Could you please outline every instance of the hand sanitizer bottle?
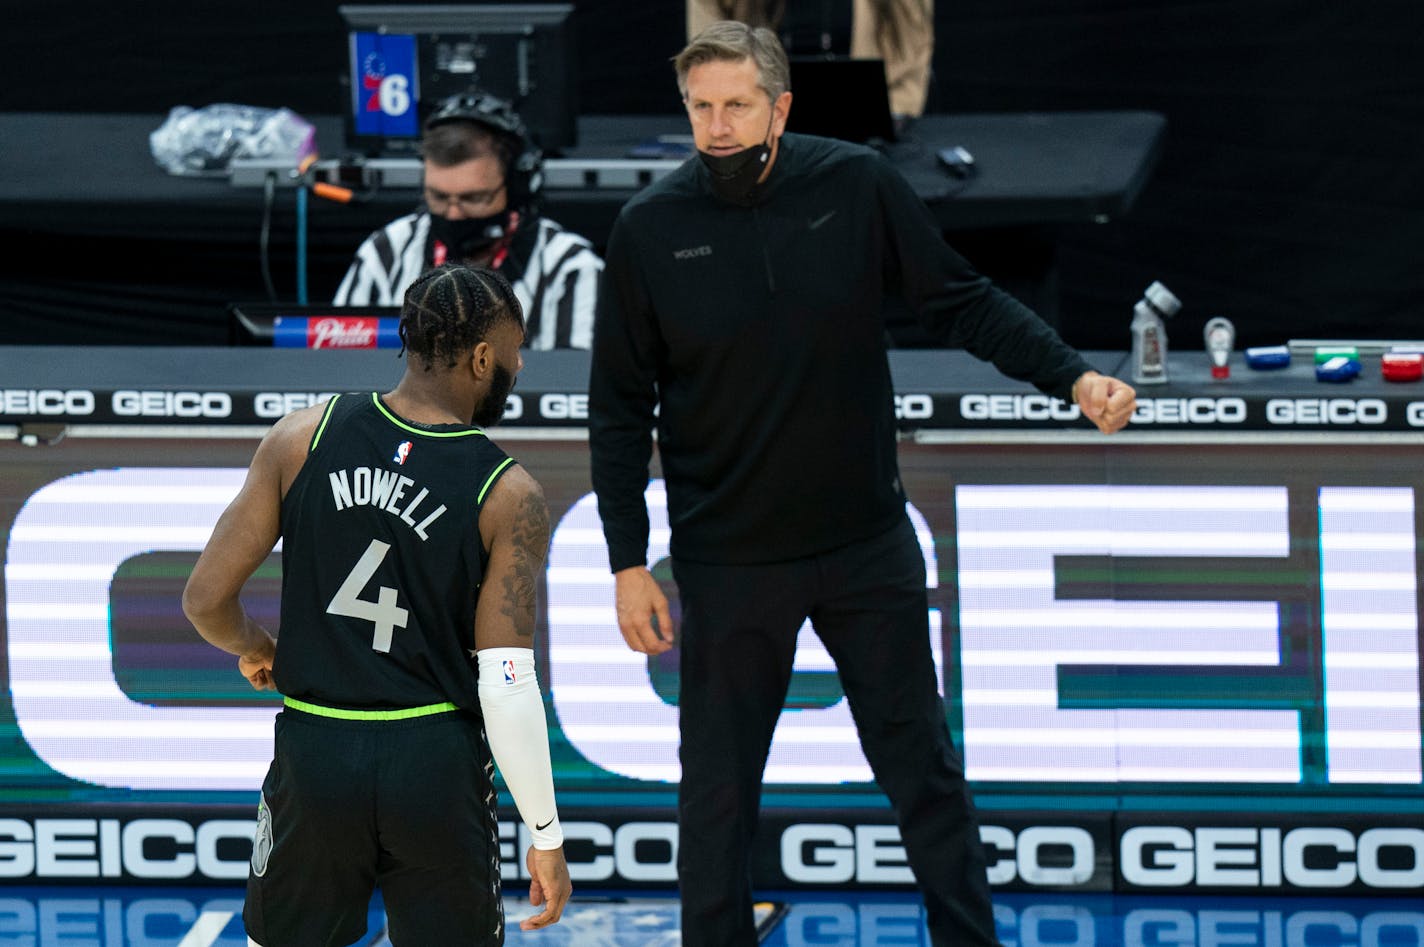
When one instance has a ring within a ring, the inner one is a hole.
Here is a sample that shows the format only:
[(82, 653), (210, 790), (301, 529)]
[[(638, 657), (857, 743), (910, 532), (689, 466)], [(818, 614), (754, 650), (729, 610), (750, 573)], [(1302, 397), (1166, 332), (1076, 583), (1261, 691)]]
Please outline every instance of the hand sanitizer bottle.
[(1168, 346), (1164, 320), (1175, 315), (1181, 308), (1181, 302), (1163, 284), (1154, 281), (1145, 291), (1143, 299), (1136, 304), (1131, 325), (1132, 341), (1132, 378), (1136, 384), (1158, 384), (1167, 382), (1167, 358)]

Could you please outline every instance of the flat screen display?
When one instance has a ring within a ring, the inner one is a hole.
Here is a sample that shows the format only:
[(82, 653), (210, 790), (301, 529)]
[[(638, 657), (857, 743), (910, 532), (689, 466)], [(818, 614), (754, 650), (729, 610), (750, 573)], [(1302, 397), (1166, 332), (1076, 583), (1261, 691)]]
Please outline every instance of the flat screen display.
[[(1413, 818), (1421, 792), (1420, 471), (1415, 444), (1227, 443), (1105, 444), (1097, 438), (1071, 442), (903, 444), (901, 468), (925, 564), (931, 642), (948, 720), (986, 823), (1049, 810), (1070, 823), (1113, 817), (1130, 833), (1135, 812), (1181, 810), (1240, 818)], [(31, 448), (0, 441), (0, 535), (5, 553), (0, 659), (9, 687), (0, 704), (0, 811), (36, 805), (249, 805), (270, 761), (275, 698), (250, 690), (231, 657), (203, 643), (181, 615), (180, 591), (219, 514), (238, 489), (256, 440), (238, 437), (77, 439)], [(584, 440), (529, 432), (502, 442), (544, 485), (553, 524), (537, 637), (558, 791), (567, 823), (618, 810), (627, 821), (671, 812), (679, 776), (676, 653), (653, 659), (629, 651), (620, 636)], [(796, 827), (835, 811), (882, 822), (889, 814), (865, 760), (830, 658), (808, 624), (801, 632), (793, 679), (764, 776), (764, 805), (812, 841), (840, 838)], [(279, 635), (280, 560), (276, 553), (245, 588), (246, 607)], [(646, 491), (653, 527), (649, 562), (671, 596), (664, 490), (656, 477)], [(1424, 831), (1414, 853), (1384, 859), (1381, 877), (1424, 880)], [(1179, 836), (1132, 834), (1149, 854)], [(1022, 839), (988, 832), (1008, 852)], [(1072, 833), (1053, 844), (1090, 844)]]
[(571, 18), (573, 4), (532, 3), (528, 4), (402, 5), (343, 5), (338, 8), (347, 30), (348, 68), (345, 78), (348, 149), (372, 157), (417, 155), (423, 123), (440, 99), (477, 90), (511, 101), (537, 146), (550, 155), (576, 144), (578, 111), (576, 51)]

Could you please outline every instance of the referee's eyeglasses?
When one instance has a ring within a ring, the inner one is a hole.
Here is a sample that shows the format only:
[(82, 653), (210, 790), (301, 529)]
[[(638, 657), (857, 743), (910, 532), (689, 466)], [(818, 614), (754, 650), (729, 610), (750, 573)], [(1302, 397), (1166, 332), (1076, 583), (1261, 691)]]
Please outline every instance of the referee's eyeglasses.
[(502, 183), (499, 187), (489, 190), (451, 194), (426, 186), (424, 190), (424, 200), (427, 208), (436, 215), (445, 216), (453, 209), (458, 208), (462, 216), (467, 218), (487, 216), (496, 212), (494, 205), (506, 186)]

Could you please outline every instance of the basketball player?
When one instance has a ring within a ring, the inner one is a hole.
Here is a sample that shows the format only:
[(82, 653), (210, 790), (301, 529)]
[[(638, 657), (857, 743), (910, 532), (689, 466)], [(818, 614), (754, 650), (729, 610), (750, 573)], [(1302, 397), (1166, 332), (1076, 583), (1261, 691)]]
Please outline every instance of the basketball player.
[[(555, 801), (543, 706), (534, 668), (535, 592), (549, 541), (549, 516), (540, 486), (480, 429), (498, 421), (521, 364), (522, 310), (508, 283), (494, 271), (447, 264), (420, 276), (406, 294), (399, 326), (408, 364), (394, 391), (344, 395), (280, 419), (260, 443), (242, 489), (221, 517), (183, 592), (184, 611), (205, 640), (237, 656), (239, 669), (256, 689), (276, 688), (285, 698), (276, 722), (274, 759), (264, 782), (244, 913), (247, 936), (260, 947), (338, 947), (363, 936), (373, 888), (382, 890), (393, 944), (502, 944), (504, 937), (492, 753), (533, 840), (527, 855), (531, 903), (545, 908), (520, 926), (532, 930), (557, 922), (571, 892)], [(238, 593), (280, 538), (284, 546), (280, 641), (244, 611)]]

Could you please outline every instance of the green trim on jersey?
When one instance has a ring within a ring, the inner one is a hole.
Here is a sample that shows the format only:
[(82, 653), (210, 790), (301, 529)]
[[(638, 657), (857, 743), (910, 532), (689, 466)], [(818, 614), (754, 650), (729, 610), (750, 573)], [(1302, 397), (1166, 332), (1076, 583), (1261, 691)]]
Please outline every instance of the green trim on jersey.
[(283, 702), (286, 707), (319, 716), (348, 720), (363, 720), (384, 721), (409, 719), (458, 710), (458, 705), (449, 702), (392, 710), (349, 710), (327, 707), (303, 701), (290, 697), (284, 697)]
[(340, 395), (333, 396), (329, 401), (317, 429), (314, 433), (309, 448), (309, 453), (315, 451), (333, 412)]
[(432, 431), (411, 425), (390, 412), (380, 399), (377, 393), (372, 392), (371, 397), (373, 404), (388, 421), (407, 432), (428, 437), (446, 438), (470, 436), (472, 435), (485, 436), (481, 429), (472, 427), (464, 430), (450, 431)]
[(494, 483), (498, 478), (515, 460), (511, 457), (506, 457), (491, 473), (480, 490), (477, 497), (477, 505), (482, 505), (488, 492)]

